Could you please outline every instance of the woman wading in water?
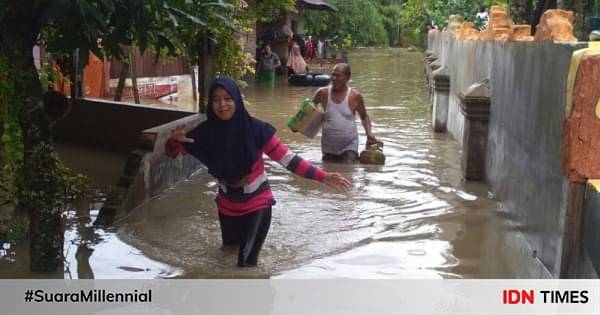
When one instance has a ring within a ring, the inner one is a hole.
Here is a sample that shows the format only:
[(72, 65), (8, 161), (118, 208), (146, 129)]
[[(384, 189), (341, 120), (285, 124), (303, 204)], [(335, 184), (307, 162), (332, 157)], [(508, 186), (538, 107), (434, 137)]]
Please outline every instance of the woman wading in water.
[(215, 177), (219, 183), (218, 193), (215, 200), (218, 207), (223, 246), (239, 245), (238, 267), (256, 266), (259, 252), (268, 232), (271, 220), (271, 210), (275, 202), (264, 169), (263, 154), (300, 176), (321, 182), (340, 192), (347, 191), (351, 188), (351, 183), (339, 174), (326, 172), (291, 152), (286, 147), (275, 134), (275, 128), (269, 124), (253, 117), (246, 111), (240, 89), (231, 78), (218, 78), (212, 82), (209, 93), (206, 120), (189, 132), (182, 126), (174, 128), (165, 148), (167, 156), (174, 157), (180, 154), (190, 154), (202, 162), (208, 169), (208, 173)]

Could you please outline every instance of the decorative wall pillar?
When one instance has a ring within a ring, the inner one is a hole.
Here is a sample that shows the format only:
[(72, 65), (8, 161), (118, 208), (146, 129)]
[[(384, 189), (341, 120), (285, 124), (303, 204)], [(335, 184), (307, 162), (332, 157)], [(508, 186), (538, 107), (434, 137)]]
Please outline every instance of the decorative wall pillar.
[(438, 60), (438, 57), (433, 52), (429, 51), (426, 52), (425, 65), (425, 71), (426, 79), (429, 81), (430, 76), (432, 71), (431, 68), (431, 64), (437, 60)]
[(431, 62), (429, 66), (429, 73), (428, 75), (429, 95), (433, 103), (433, 98), (434, 90), (433, 85), (434, 87), (433, 77), (432, 73), (436, 70), (442, 67), (442, 65), (441, 60), (437, 59)]
[(442, 67), (432, 72), (433, 90), (433, 100), (432, 121), (434, 132), (445, 132), (446, 130), (448, 115), (449, 100), (450, 78), (448, 68)]
[(460, 105), (460, 109), (465, 118), (463, 137), (463, 149), (461, 165), (462, 173), (463, 177), (468, 180), (482, 181), (485, 180), (485, 158), (487, 145), (489, 117), (490, 113), (490, 103), (489, 84), (488, 79), (475, 83), (459, 93)]

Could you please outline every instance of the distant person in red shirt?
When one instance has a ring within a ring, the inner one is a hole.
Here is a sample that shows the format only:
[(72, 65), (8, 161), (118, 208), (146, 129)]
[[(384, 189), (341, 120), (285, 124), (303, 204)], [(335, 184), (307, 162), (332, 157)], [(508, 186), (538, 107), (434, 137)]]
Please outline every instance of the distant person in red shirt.
[(311, 62), (314, 57), (315, 53), (312, 38), (312, 36), (308, 36), (308, 39), (306, 43), (306, 58), (307, 62)]

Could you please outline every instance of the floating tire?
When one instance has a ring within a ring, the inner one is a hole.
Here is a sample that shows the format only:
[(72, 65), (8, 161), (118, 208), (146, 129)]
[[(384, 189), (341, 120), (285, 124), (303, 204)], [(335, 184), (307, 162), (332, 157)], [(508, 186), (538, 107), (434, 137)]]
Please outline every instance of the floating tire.
[(313, 74), (309, 73), (307, 74), (293, 74), (288, 77), (288, 84), (294, 86), (325, 86), (329, 84), (330, 80), (330, 76), (325, 74)]

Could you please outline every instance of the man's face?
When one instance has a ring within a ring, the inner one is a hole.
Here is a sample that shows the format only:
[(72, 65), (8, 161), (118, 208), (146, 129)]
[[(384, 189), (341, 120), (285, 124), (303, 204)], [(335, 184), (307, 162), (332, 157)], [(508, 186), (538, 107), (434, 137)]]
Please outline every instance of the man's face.
[(349, 79), (342, 66), (335, 66), (332, 71), (331, 74), (331, 79), (332, 85), (334, 89), (338, 89), (344, 87), (347, 83)]

